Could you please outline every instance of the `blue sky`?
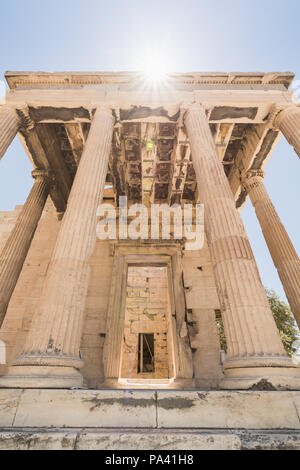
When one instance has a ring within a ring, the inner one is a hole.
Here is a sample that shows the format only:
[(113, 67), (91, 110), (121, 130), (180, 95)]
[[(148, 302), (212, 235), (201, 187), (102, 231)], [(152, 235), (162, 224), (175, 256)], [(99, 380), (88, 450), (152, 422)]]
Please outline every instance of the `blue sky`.
[[(50, 0), (0, 0), (0, 80), (4, 80), (4, 71), (9, 70), (40, 70), (49, 72), (71, 70), (114, 71), (137, 70), (157, 57), (169, 71), (181, 72), (190, 71), (220, 71), (224, 72), (241, 71), (248, 72), (291, 71), (300, 79), (299, 47), (300, 43), (300, 0), (213, 0), (159, 0)], [(299, 254), (300, 248), (299, 185), (299, 160), (292, 148), (282, 138), (266, 168), (265, 183), (274, 204)], [(28, 159), (17, 137), (0, 163), (0, 211), (11, 210), (16, 205), (24, 202), (32, 184)], [(248, 202), (242, 213), (243, 218), (256, 258), (264, 285), (275, 290), (285, 300), (285, 295), (265, 243), (252, 206)]]

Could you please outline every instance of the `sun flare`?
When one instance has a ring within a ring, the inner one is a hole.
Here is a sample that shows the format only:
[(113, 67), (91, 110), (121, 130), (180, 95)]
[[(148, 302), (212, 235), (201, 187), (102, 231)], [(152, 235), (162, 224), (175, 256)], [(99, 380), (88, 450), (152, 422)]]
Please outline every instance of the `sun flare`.
[(158, 54), (155, 54), (151, 57), (147, 57), (142, 64), (141, 68), (141, 72), (147, 82), (151, 85), (158, 85), (163, 83), (167, 81), (168, 75), (170, 71), (168, 67), (168, 63), (166, 59)]

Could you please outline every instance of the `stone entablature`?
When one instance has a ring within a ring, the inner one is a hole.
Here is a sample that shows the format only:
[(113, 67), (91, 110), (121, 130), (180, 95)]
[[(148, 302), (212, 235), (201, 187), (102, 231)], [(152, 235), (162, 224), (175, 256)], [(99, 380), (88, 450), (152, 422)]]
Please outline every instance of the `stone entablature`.
[[(6, 102), (9, 107), (20, 109), (19, 116), (24, 116), (23, 108), (27, 106), (26, 116), (35, 126), (34, 131), (23, 131), (22, 139), (26, 150), (35, 166), (46, 169), (51, 168), (57, 176), (56, 183), (50, 193), (59, 213), (64, 211), (70, 189), (96, 107), (104, 104), (112, 109), (115, 120), (112, 153), (106, 182), (113, 185), (115, 196), (125, 194), (134, 201), (161, 201), (169, 203), (194, 200), (196, 182), (190, 157), (189, 142), (183, 123), (184, 112), (191, 103), (196, 102), (204, 105), (217, 148), (238, 207), (242, 207), (247, 196), (240, 182), (240, 174), (245, 170), (264, 167), (279, 137), (279, 130), (269, 128), (268, 123), (275, 105), (281, 109), (293, 104), (292, 95), (288, 89), (294, 75), (290, 73), (237, 73), (233, 74), (211, 73), (170, 74), (158, 92), (150, 88), (146, 90), (143, 84), (145, 77), (137, 73), (69, 73), (7, 72), (6, 78), (11, 89), (6, 98)], [(154, 143), (153, 153), (145, 150), (145, 142), (151, 138)]]

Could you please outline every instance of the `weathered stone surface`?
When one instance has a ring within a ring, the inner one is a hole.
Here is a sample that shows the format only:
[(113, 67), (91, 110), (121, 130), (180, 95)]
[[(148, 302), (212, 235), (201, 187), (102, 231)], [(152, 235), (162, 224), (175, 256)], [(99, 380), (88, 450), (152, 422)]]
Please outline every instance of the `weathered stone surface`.
[(300, 433), (293, 431), (282, 431), (278, 430), (270, 431), (247, 431), (243, 430), (238, 433), (241, 443), (241, 450), (300, 450)]
[(0, 426), (13, 426), (16, 413), (19, 404), (21, 393), (22, 395), (22, 390), (13, 389), (15, 390), (0, 390)]
[(94, 450), (98, 449), (107, 450), (193, 450), (237, 450), (241, 448), (240, 438), (236, 435), (212, 433), (192, 432), (188, 430), (173, 431), (175, 430), (161, 431), (142, 430), (137, 433), (130, 430), (124, 432), (84, 432), (79, 435), (76, 446), (76, 450)]
[(239, 392), (213, 391), (208, 392), (200, 391), (186, 392), (158, 391), (157, 405), (158, 409), (158, 427), (169, 428), (186, 426), (198, 428), (209, 428), (213, 427), (259, 429), (300, 429), (300, 421), (295, 402), (299, 397), (299, 392), (249, 392), (243, 391)]
[[(19, 402), (18, 408), (13, 425), (19, 427), (83, 427), (156, 427), (155, 395), (155, 391), (136, 391), (118, 390), (114, 391), (72, 390), (24, 390)], [(10, 407), (10, 401), (6, 399), (5, 405)], [(0, 415), (0, 427), (4, 425)], [(0, 397), (6, 391), (0, 390)], [(15, 404), (15, 399), (11, 402)]]
[(269, 431), (247, 430), (227, 430), (223, 429), (209, 430), (175, 429), (161, 430), (141, 429), (137, 430), (131, 429), (116, 430), (86, 429), (38, 429), (30, 430), (23, 428), (0, 430), (0, 450), (170, 450), (300, 450), (300, 433), (296, 431), (285, 431), (279, 430)]
[(76, 432), (62, 430), (61, 432), (57, 431), (49, 430), (46, 432), (39, 432), (35, 430), (24, 430), (20, 429), (19, 431), (0, 431), (0, 450), (74, 450), (77, 436)]
[(45, 428), (49, 427), (126, 428), (160, 428), (177, 429), (181, 428), (208, 429), (286, 429), (300, 430), (300, 399), (299, 392), (247, 391), (201, 391), (157, 390), (157, 392), (148, 390), (10, 390), (0, 389), (0, 428), (11, 427)]

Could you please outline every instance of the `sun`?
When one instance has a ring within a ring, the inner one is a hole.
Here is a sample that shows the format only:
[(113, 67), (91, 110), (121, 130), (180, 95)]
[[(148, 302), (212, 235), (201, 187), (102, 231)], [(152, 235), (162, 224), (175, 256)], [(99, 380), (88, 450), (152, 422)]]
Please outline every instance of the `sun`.
[(164, 83), (167, 81), (168, 75), (170, 72), (168, 69), (166, 60), (158, 55), (146, 58), (143, 63), (141, 68), (141, 72), (145, 80), (151, 85), (159, 85)]
[(147, 66), (142, 72), (147, 80), (148, 80), (154, 83), (158, 83), (163, 81), (166, 77), (168, 72), (164, 69), (163, 64), (159, 63), (153, 63), (153, 62)]

